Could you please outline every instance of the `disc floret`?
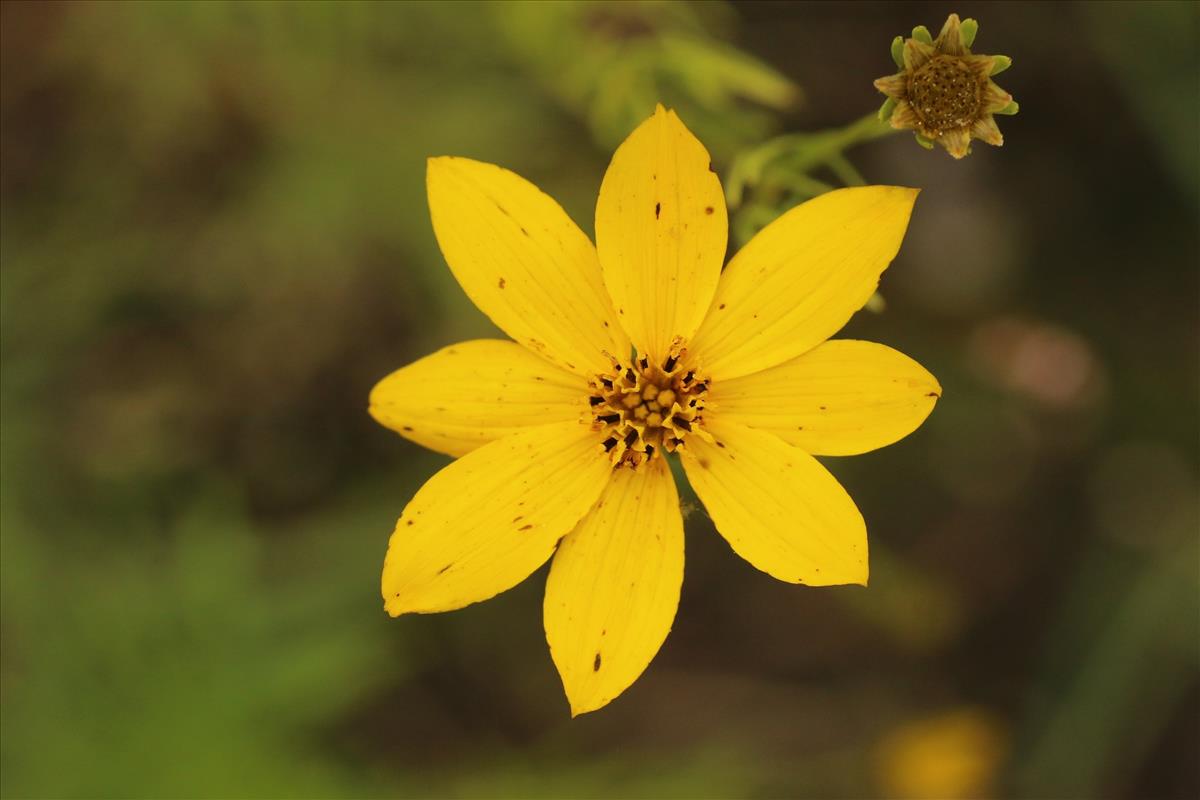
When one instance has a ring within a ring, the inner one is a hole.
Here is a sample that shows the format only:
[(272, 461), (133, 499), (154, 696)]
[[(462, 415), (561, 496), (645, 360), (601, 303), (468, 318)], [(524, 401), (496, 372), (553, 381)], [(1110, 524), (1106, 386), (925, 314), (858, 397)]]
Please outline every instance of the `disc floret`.
[(677, 341), (661, 363), (652, 362), (646, 355), (639, 355), (628, 361), (622, 361), (610, 355), (613, 370), (595, 376), (589, 383), (589, 418), (614, 466), (638, 467), (655, 457), (679, 449), (688, 435), (707, 436), (700, 427), (710, 382), (693, 367), (684, 365), (686, 349)]

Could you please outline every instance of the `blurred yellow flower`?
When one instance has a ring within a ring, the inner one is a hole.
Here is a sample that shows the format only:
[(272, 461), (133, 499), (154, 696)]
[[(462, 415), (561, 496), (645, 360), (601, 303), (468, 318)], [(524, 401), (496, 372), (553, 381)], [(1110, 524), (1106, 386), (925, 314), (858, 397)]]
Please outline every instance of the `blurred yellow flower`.
[(965, 800), (989, 796), (997, 773), (1006, 754), (1005, 736), (999, 723), (991, 714), (976, 708), (959, 708), (929, 718), (907, 722), (889, 732), (875, 748), (875, 772), (879, 787), (887, 797), (916, 799)]
[(637, 679), (661, 646), (675, 617), (683, 574), (683, 527), (676, 487), (664, 456), (675, 453), (722, 536), (749, 563), (782, 580), (813, 585), (867, 583), (867, 533), (859, 511), (841, 485), (812, 456), (858, 454), (894, 442), (919, 426), (941, 393), (935, 378), (908, 357), (877, 343), (827, 340), (867, 301), (900, 245), (917, 191), (879, 186), (835, 190), (792, 209), (758, 234), (721, 272), (727, 245), (727, 217), (722, 188), (705, 149), (673, 112), (660, 107), (617, 150), (601, 185), (596, 214), (596, 247), (553, 200), (522, 178), (497, 166), (449, 156), (429, 160), (427, 182), (434, 232), (452, 272), (473, 302), (515, 341), (477, 340), (455, 344), (387, 376), (370, 393), (370, 412), (381, 423), (424, 446), (459, 458), (431, 478), (404, 509), (390, 540), (381, 580), (386, 609), (392, 615), (452, 610), (492, 597), (523, 580), (554, 555), (543, 606), (546, 635), (574, 715), (603, 707)]

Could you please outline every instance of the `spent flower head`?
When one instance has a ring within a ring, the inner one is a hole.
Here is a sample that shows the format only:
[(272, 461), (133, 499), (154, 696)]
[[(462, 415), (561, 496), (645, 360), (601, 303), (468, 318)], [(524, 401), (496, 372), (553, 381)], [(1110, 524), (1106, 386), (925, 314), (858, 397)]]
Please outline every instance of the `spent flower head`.
[(888, 445), (913, 431), (929, 414), (941, 390), (935, 378), (911, 359), (878, 343), (828, 339), (868, 300), (901, 244), (917, 191), (876, 185), (834, 191), (793, 208), (759, 233), (722, 271), (728, 227), (724, 194), (707, 152), (673, 112), (660, 107), (617, 150), (599, 188), (594, 245), (555, 201), (524, 179), (498, 166), (450, 156), (429, 160), (427, 182), (433, 228), (449, 267), (472, 301), (514, 340), (475, 340), (452, 345), (386, 376), (370, 393), (370, 412), (380, 423), (423, 445), (458, 458), (426, 482), (406, 506), (391, 537), (381, 579), (385, 609), (392, 615), (453, 610), (491, 597), (518, 584), (553, 556), (543, 605), (546, 636), (574, 715), (597, 709), (624, 691), (646, 668), (673, 625), (683, 576), (683, 520), (667, 457), (677, 457), (720, 534), (748, 562), (780, 580), (811, 585), (865, 584), (868, 576), (866, 526), (851, 497), (813, 455), (850, 455)]
[(892, 45), (892, 56), (900, 72), (876, 80), (873, 85), (888, 97), (880, 111), (881, 119), (889, 119), (893, 128), (914, 130), (919, 143), (928, 148), (940, 143), (956, 160), (969, 154), (971, 139), (977, 139), (995, 146), (1003, 145), (1003, 137), (994, 119), (994, 114), (1016, 114), (1019, 108), (1010, 95), (990, 78), (1011, 66), (1011, 59), (1006, 56), (973, 54), (971, 50), (979, 25), (972, 19), (960, 22), (958, 15), (951, 13), (935, 40), (923, 26), (916, 27), (911, 38), (896, 37)]

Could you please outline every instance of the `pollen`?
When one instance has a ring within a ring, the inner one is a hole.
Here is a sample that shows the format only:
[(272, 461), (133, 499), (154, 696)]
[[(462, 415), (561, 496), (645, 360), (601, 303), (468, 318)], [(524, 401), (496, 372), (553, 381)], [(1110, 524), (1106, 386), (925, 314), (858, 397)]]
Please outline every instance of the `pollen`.
[(653, 362), (646, 356), (639, 355), (627, 363), (612, 357), (612, 370), (595, 376), (590, 382), (589, 411), (591, 425), (600, 437), (601, 444), (615, 466), (627, 466), (635, 469), (654, 458), (679, 449), (689, 434), (704, 435), (698, 426), (702, 420), (709, 382), (693, 368), (684, 366), (685, 348), (677, 341), (661, 364)]

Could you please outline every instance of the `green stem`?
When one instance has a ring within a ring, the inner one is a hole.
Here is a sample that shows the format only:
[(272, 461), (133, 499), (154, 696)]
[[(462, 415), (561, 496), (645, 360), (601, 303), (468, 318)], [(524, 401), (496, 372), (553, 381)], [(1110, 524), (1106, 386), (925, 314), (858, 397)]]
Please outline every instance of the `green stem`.
[(838, 134), (839, 149), (843, 150), (858, 144), (880, 138), (898, 132), (889, 123), (879, 120), (877, 112), (872, 112), (842, 128)]

